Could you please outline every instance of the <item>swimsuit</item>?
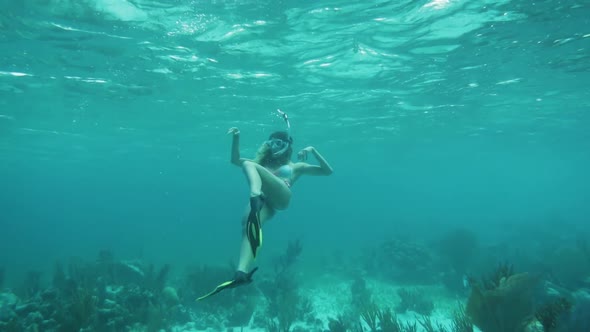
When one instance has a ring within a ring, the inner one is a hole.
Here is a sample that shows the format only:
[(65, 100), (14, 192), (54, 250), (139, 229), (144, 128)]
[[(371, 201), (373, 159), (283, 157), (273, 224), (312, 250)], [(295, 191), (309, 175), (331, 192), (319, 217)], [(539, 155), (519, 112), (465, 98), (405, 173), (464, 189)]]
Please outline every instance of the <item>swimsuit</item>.
[(293, 174), (293, 168), (288, 164), (282, 166), (273, 172), (274, 175), (282, 179), (288, 187), (291, 187), (291, 182)]

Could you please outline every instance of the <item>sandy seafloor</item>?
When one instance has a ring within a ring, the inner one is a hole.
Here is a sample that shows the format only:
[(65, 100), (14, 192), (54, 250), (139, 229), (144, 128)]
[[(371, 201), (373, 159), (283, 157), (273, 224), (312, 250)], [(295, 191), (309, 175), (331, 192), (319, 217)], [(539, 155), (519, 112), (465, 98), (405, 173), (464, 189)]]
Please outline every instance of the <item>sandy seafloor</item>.
[[(440, 324), (450, 330), (453, 320), (453, 314), (460, 304), (464, 305), (466, 298), (453, 298), (443, 285), (395, 285), (391, 283), (370, 278), (364, 277), (367, 288), (371, 293), (373, 302), (383, 309), (388, 308), (394, 313), (394, 309), (400, 301), (397, 291), (401, 288), (414, 287), (426, 292), (434, 304), (434, 309), (429, 316), (435, 326)], [(344, 312), (351, 305), (350, 288), (350, 279), (339, 278), (329, 274), (326, 274), (310, 281), (305, 282), (301, 289), (301, 295), (311, 301), (316, 318), (325, 324), (320, 331), (327, 331), (329, 319), (336, 318)], [(396, 313), (397, 317), (402, 324), (417, 322), (418, 331), (425, 331), (416, 320), (423, 318), (421, 314), (409, 310), (404, 313)], [(218, 331), (214, 328), (202, 329), (196, 329), (193, 322), (172, 327), (172, 332), (207, 332)], [(295, 322), (290, 330), (298, 331), (318, 331), (318, 326), (309, 326), (304, 322)], [(253, 328), (245, 326), (242, 327), (227, 328), (227, 331), (260, 332), (267, 332), (265, 328)], [(473, 332), (482, 332), (475, 325)], [(363, 321), (363, 327), (366, 331), (370, 331)], [(256, 310), (264, 310), (264, 306), (262, 305)]]

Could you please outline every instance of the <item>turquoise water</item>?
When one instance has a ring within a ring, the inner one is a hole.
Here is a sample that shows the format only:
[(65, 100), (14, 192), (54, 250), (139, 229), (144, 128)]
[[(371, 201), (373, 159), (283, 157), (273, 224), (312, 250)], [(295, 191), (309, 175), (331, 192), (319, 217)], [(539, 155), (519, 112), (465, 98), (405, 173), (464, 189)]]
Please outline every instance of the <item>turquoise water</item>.
[(237, 261), (240, 219), (247, 203), (248, 191), (242, 171), (229, 163), (230, 141), (226, 129), (236, 125), (242, 132), (242, 156), (252, 156), (271, 131), (285, 128), (274, 109), (286, 110), (292, 122), (296, 150), (312, 145), (322, 153), (334, 168), (333, 176), (302, 179), (294, 188), (293, 204), (267, 224), (260, 262), (262, 266), (291, 239), (302, 238), (308, 262), (327, 252), (354, 253), (395, 233), (433, 235), (457, 224), (474, 230), (491, 245), (544, 227), (566, 237), (588, 231), (590, 147), (590, 8), (587, 1), (302, 1), (127, 1), (5, 0), (0, 20), (0, 259), (9, 280), (30, 269), (52, 268), (54, 261), (75, 255), (93, 258), (100, 249), (110, 249), (119, 257), (182, 264)]
[(588, 4), (540, 2), (441, 2), (440, 7), (421, 2), (376, 2), (366, 6), (348, 2), (191, 2), (27, 1), (7, 4), (2, 17), (0, 144), (2, 196), (2, 260), (34, 261), (41, 255), (93, 252), (100, 247), (170, 259), (202, 258), (196, 253), (212, 246), (224, 259), (232, 252), (247, 191), (241, 172), (228, 164), (230, 140), (225, 134), (228, 127), (239, 126), (243, 134), (243, 155), (251, 155), (272, 130), (284, 128), (272, 112), (279, 107), (290, 114), (296, 146), (315, 145), (335, 167), (334, 177), (300, 181), (291, 210), (281, 215), (271, 231), (278, 239), (294, 232), (307, 237), (308, 246), (366, 242), (384, 229), (396, 231), (395, 223), (418, 224), (464, 223), (493, 229), (512, 223), (537, 223), (555, 217), (582, 224), (589, 214), (588, 164), (589, 49)]

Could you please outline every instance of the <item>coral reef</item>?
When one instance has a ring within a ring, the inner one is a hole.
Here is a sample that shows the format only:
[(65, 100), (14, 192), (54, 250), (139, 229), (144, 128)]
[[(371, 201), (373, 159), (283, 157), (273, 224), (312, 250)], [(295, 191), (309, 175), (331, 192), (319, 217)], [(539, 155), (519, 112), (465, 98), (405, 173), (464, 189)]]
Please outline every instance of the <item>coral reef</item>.
[[(15, 320), (17, 316), (16, 315), (15, 310), (19, 300), (15, 294), (11, 293), (0, 293), (0, 322), (9, 322)], [(0, 327), (2, 326), (0, 323)]]
[(291, 327), (297, 320), (304, 320), (313, 319), (307, 316), (313, 313), (310, 300), (302, 296), (298, 289), (296, 280), (292, 275), (284, 273), (279, 275), (273, 280), (268, 280), (261, 284), (260, 287), (267, 300), (267, 306), (266, 313), (268, 318), (267, 327), (268, 331), (274, 331), (274, 323), (280, 332), (290, 331)]
[(546, 283), (550, 286), (543, 290), (543, 299), (539, 301), (540, 304), (534, 314), (535, 320), (532, 325), (536, 327), (536, 331), (555, 332), (590, 331), (590, 315), (587, 314), (590, 312), (590, 293), (583, 289), (578, 290), (573, 293), (564, 289), (556, 289), (554, 284)]
[(157, 271), (152, 267), (145, 267), (139, 263), (117, 262), (111, 259), (108, 263), (104, 259), (104, 253), (100, 253), (98, 261), (88, 263), (78, 259), (71, 260), (66, 271), (62, 264), (56, 262), (51, 286), (43, 288), (41, 282), (41, 272), (29, 272), (18, 289), (19, 296), (6, 292), (1, 297), (13, 299), (11, 305), (0, 305), (0, 311), (6, 311), (0, 318), (0, 329), (20, 331), (75, 331), (92, 330), (109, 332), (127, 330), (134, 326), (142, 326), (148, 331), (157, 331), (168, 328), (173, 324), (188, 322), (191, 318), (186, 307), (178, 303), (170, 303), (170, 295), (164, 292), (169, 268), (166, 266)]
[(303, 250), (303, 248), (300, 240), (298, 239), (289, 242), (285, 252), (281, 255), (275, 259), (275, 274), (282, 274), (293, 265), (301, 254)]
[(564, 331), (590, 331), (590, 315), (587, 314), (590, 312), (590, 291), (586, 290), (579, 290), (573, 294), (573, 301), (575, 304), (571, 309), (566, 321), (563, 325), (564, 327)]
[(267, 302), (267, 306), (265, 312), (267, 317), (264, 326), (268, 331), (289, 332), (296, 321), (314, 321), (312, 305), (311, 301), (303, 296), (299, 291), (298, 282), (291, 269), (302, 251), (301, 243), (298, 241), (292, 241), (288, 245), (284, 253), (276, 259), (275, 272), (274, 276), (260, 283), (260, 289), (266, 298)]
[(41, 277), (42, 273), (39, 271), (29, 271), (26, 275), (16, 293), (21, 297), (27, 299), (31, 298), (39, 292), (41, 288)]
[[(361, 313), (361, 319), (369, 328), (370, 332), (417, 332), (417, 322), (412, 323), (406, 322), (405, 324), (401, 322), (395, 314), (392, 314), (391, 310), (378, 308), (374, 303), (366, 306), (364, 310)], [(364, 331), (362, 325), (359, 326), (360, 331)]]
[(364, 310), (366, 306), (372, 304), (371, 294), (366, 285), (366, 280), (359, 276), (356, 276), (350, 287), (351, 301), (351, 305), (353, 309), (358, 312)]
[(383, 332), (417, 332), (417, 325), (415, 322), (412, 324), (408, 322), (405, 324), (399, 321), (397, 317), (388, 309), (383, 309), (378, 311), (378, 318), (379, 324), (381, 328), (380, 331)]
[(366, 305), (361, 309), (360, 314), (361, 319), (365, 322), (365, 324), (369, 327), (370, 331), (377, 331), (378, 324), (380, 320), (379, 316), (381, 313), (377, 306), (373, 303), (366, 303)]
[[(247, 325), (255, 311), (256, 307), (256, 289), (250, 285), (227, 290), (207, 299), (206, 301), (200, 301), (194, 309), (200, 318), (196, 323), (198, 328), (205, 329), (208, 327), (220, 329), (225, 326), (234, 327), (239, 327)], [(232, 264), (225, 267), (203, 265), (201, 266), (192, 266), (187, 269), (183, 284), (178, 293), (179, 301), (187, 306), (192, 305), (197, 297), (207, 293), (219, 284), (221, 280), (228, 280), (235, 270)]]
[(424, 316), (420, 319), (418, 319), (418, 322), (426, 332), (447, 332), (447, 330), (445, 326), (439, 323), (435, 326), (433, 322), (432, 321), (431, 317), (427, 316)]
[(453, 318), (452, 325), (450, 330), (446, 328), (446, 327), (439, 323), (435, 326), (430, 317), (424, 315), (421, 320), (417, 320), (426, 332), (473, 332), (474, 328), (469, 317), (466, 315), (465, 311), (464, 306), (460, 304), (453, 314)]
[(584, 242), (580, 241), (577, 246), (567, 246), (559, 248), (550, 255), (547, 260), (548, 267), (551, 271), (551, 277), (552, 281), (564, 287), (574, 289), (584, 286), (585, 280), (590, 274), (590, 260), (585, 252), (584, 246)]
[[(353, 324), (345, 324), (343, 318), (334, 323), (334, 329), (348, 326), (352, 326), (354, 331), (364, 331), (363, 324), (372, 332), (410, 332), (417, 331), (418, 327), (418, 322), (409, 323), (411, 322), (402, 323), (395, 314), (388, 308), (381, 308), (373, 301), (370, 293), (363, 278), (357, 277), (351, 286), (352, 301), (351, 306), (353, 312), (352, 316), (356, 316), (352, 321), (361, 319), (358, 327)], [(424, 313), (424, 317), (432, 311), (433, 307), (433, 302), (425, 296), (423, 292), (416, 290), (400, 289), (399, 293), (402, 300), (397, 310), (403, 312), (407, 310), (412, 310)]]
[[(473, 332), (476, 326), (483, 332), (530, 332), (543, 330), (547, 332), (590, 331), (590, 296), (579, 282), (588, 275), (576, 276), (587, 260), (578, 259), (586, 254), (585, 244), (581, 243), (575, 248), (569, 243), (558, 251), (550, 247), (554, 261), (536, 266), (535, 273), (515, 273), (513, 265), (502, 263), (484, 277), (464, 279), (457, 271), (479, 270), (504, 257), (488, 247), (481, 247), (467, 230), (455, 230), (445, 235), (439, 243), (440, 255), (418, 242), (398, 238), (379, 245), (371, 257), (374, 270), (346, 270), (334, 279), (337, 283), (319, 291), (316, 303), (302, 291), (297, 266), (304, 248), (299, 240), (289, 242), (283, 252), (266, 267), (251, 285), (228, 289), (204, 301), (195, 302), (196, 298), (208, 292), (234, 274), (235, 266), (194, 265), (181, 272), (167, 264), (157, 266), (136, 260), (117, 260), (110, 251), (101, 251), (96, 259), (88, 261), (72, 257), (65, 265), (57, 261), (52, 273), (32, 271), (20, 278), (20, 283), (0, 293), (0, 331), (147, 331), (203, 330), (234, 331), (247, 327), (269, 331), (396, 332)], [(460, 304), (453, 314), (450, 325), (443, 325), (440, 315), (447, 305), (444, 301), (436, 302), (437, 316), (430, 317), (435, 308), (434, 295), (424, 290), (432, 289), (437, 293), (441, 288), (423, 284), (424, 280), (441, 282), (444, 276), (454, 279), (456, 290), (452, 294), (461, 298), (468, 296), (466, 307)], [(475, 263), (455, 257), (461, 250), (456, 248), (477, 248), (482, 260)], [(313, 308), (328, 308), (339, 305), (340, 314), (325, 317), (315, 315)], [(331, 299), (328, 293), (335, 289), (340, 292), (348, 286), (350, 294), (341, 293)], [(579, 256), (574, 260), (570, 257), (560, 262), (555, 258), (573, 253)], [(367, 281), (381, 292), (373, 295)], [(539, 291), (540, 275), (546, 279)], [(566, 271), (558, 271), (560, 264), (566, 267)], [(352, 276), (348, 283), (339, 283)], [(465, 242), (451, 247), (460, 240)]]
[(365, 270), (373, 275), (382, 277), (399, 282), (435, 282), (435, 255), (428, 246), (412, 237), (405, 238), (400, 236), (385, 241), (373, 250), (369, 250), (365, 251), (360, 259)]
[(536, 288), (539, 283), (539, 279), (527, 273), (511, 274), (511, 269), (500, 268), (486, 281), (481, 285), (472, 285), (472, 291), (467, 303), (466, 312), (476, 326), (486, 332), (522, 332), (533, 317), (535, 312), (534, 303), (534, 296)]
[(554, 331), (558, 327), (558, 323), (563, 314), (568, 312), (571, 308), (572, 304), (569, 300), (564, 297), (559, 298), (546, 304), (537, 309), (535, 315), (536, 319), (541, 323), (545, 332), (550, 332)]
[(486, 290), (492, 290), (496, 289), (508, 278), (514, 275), (514, 267), (506, 262), (497, 265), (497, 267), (487, 276), (482, 277), (481, 282), (481, 287)]
[(342, 315), (339, 316), (335, 318), (329, 318), (328, 328), (329, 332), (346, 332), (348, 329), (347, 325)]
[(459, 305), (455, 311), (453, 315), (452, 329), (451, 332), (474, 332), (474, 327), (471, 319), (467, 316), (464, 305)]
[(434, 282), (434, 274), (435, 256), (429, 248), (425, 244), (412, 240), (400, 238), (394, 238), (383, 243), (370, 259), (375, 266), (373, 269), (386, 277), (399, 282)]
[(401, 301), (396, 308), (396, 312), (404, 312), (410, 310), (418, 313), (424, 315), (429, 315), (434, 308), (434, 304), (432, 300), (426, 295), (426, 292), (416, 289), (401, 288), (397, 291)]

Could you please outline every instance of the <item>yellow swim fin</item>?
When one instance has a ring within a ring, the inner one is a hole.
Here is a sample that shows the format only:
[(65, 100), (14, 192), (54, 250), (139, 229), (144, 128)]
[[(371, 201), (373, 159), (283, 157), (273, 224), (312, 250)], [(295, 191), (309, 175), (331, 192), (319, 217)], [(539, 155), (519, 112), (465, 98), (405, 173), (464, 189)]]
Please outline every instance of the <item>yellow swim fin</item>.
[(262, 234), (260, 216), (260, 211), (264, 204), (264, 199), (260, 196), (255, 196), (250, 198), (250, 212), (246, 224), (246, 234), (249, 241), (252, 252), (254, 258), (256, 257), (258, 248), (262, 245)]
[(248, 273), (241, 271), (237, 271), (235, 275), (233, 280), (228, 281), (224, 282), (219, 285), (212, 291), (196, 299), (196, 301), (200, 301), (218, 293), (223, 290), (236, 287), (242, 285), (248, 284), (252, 282), (252, 275), (256, 272), (258, 268), (257, 267)]
[(230, 281), (227, 281), (217, 286), (214, 290), (209, 293), (202, 296), (196, 299), (196, 301), (200, 301), (206, 298), (216, 294), (223, 290), (227, 288), (231, 288), (233, 283), (235, 283), (234, 279)]
[(262, 232), (260, 222), (258, 216), (252, 214), (247, 221), (247, 236), (249, 241), (253, 256), (256, 257), (258, 248), (262, 245)]

